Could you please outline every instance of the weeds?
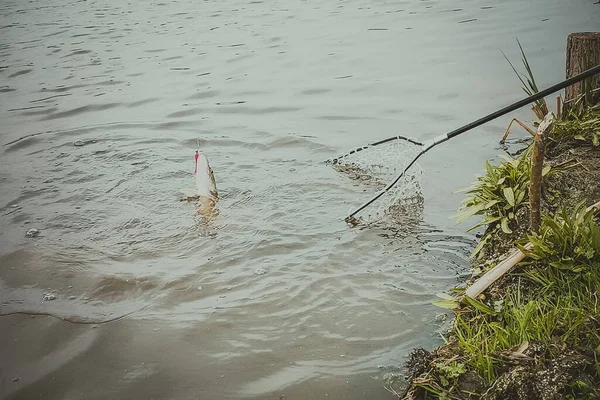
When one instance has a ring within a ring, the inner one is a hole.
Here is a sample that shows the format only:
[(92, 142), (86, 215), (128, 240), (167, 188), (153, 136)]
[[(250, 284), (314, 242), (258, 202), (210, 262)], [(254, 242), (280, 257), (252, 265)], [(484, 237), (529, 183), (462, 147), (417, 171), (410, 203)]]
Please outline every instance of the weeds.
[[(563, 349), (557, 343), (575, 348), (600, 349), (600, 298), (596, 290), (600, 285), (600, 229), (594, 218), (596, 210), (586, 210), (581, 204), (569, 213), (564, 207), (553, 217), (545, 216), (539, 233), (530, 235), (521, 241), (532, 241), (535, 249), (527, 252), (531, 261), (524, 263), (525, 271), (516, 284), (509, 286), (505, 297), (491, 302), (468, 299), (467, 307), (457, 312), (454, 333), (466, 357), (465, 364), (489, 383), (493, 382), (506, 368), (507, 359), (510, 360), (515, 348), (531, 342), (539, 343), (543, 353), (550, 357), (558, 357)], [(570, 387), (574, 393), (595, 394), (595, 389), (573, 381)], [(600, 378), (597, 360), (590, 364), (595, 368), (594, 379)], [(522, 362), (532, 361), (521, 357)]]
[[(493, 166), (487, 161), (485, 165), (487, 174), (479, 177), (469, 188), (460, 191), (466, 192), (467, 196), (454, 216), (459, 224), (476, 215), (483, 215), (483, 219), (478, 223), (470, 228), (469, 231), (483, 225), (489, 225), (490, 227), (474, 251), (473, 256), (477, 255), (486, 243), (489, 236), (495, 234), (498, 229), (507, 234), (511, 234), (513, 229), (520, 224), (518, 217), (518, 211), (520, 207), (527, 204), (529, 199), (530, 165), (530, 148), (517, 158), (504, 157), (505, 161), (498, 166)], [(551, 170), (551, 166), (546, 166), (541, 174), (545, 177)]]
[(480, 226), (499, 222), (503, 231), (510, 234), (509, 223), (515, 219), (517, 208), (527, 199), (527, 186), (529, 182), (529, 165), (527, 161), (529, 152), (524, 152), (518, 159), (507, 159), (498, 166), (493, 166), (486, 161), (486, 174), (477, 178), (470, 188), (460, 190), (467, 193), (467, 197), (463, 202), (456, 216), (458, 224), (475, 215), (485, 215), (483, 220), (469, 229), (474, 229)]
[(600, 229), (595, 220), (595, 209), (586, 210), (581, 203), (569, 214), (564, 206), (554, 218), (545, 216), (539, 233), (528, 235), (527, 239), (534, 245), (533, 250), (528, 251), (520, 247), (533, 261), (541, 261), (556, 269), (580, 274), (591, 273), (600, 274)]
[[(519, 73), (504, 53), (503, 54), (505, 58), (521, 82), (522, 84), (522, 90), (529, 96), (539, 92), (534, 75), (527, 59), (524, 51), (518, 39), (517, 40), (522, 56), (522, 61), (528, 76)], [(532, 110), (541, 121), (548, 112), (548, 107), (544, 98), (542, 98), (534, 103)]]
[(569, 111), (566, 118), (560, 121), (556, 121), (549, 136), (550, 141), (550, 145), (555, 146), (561, 143), (568, 143), (577, 142), (581, 144), (590, 144), (596, 147), (600, 145), (600, 104), (580, 111)]

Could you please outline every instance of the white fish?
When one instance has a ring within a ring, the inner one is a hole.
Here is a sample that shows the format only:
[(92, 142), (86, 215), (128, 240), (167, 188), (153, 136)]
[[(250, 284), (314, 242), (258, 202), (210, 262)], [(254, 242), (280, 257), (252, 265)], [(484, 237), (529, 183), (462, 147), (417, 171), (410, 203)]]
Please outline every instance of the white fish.
[(194, 174), (196, 178), (196, 189), (183, 189), (182, 192), (185, 196), (184, 201), (197, 201), (200, 207), (197, 213), (207, 216), (214, 215), (216, 202), (219, 200), (216, 184), (213, 171), (206, 156), (196, 151), (195, 158), (195, 165)]

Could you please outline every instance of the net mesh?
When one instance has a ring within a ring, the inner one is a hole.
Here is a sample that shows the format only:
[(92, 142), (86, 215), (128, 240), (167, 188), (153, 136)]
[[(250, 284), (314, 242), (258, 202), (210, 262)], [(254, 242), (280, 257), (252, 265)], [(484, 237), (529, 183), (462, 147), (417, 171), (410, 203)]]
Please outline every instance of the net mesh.
[[(409, 142), (405, 140), (398, 139), (383, 144), (371, 146), (333, 160), (333, 168), (368, 188), (366, 192), (370, 198), (374, 196), (395, 180), (398, 175), (402, 172), (421, 150), (421, 146)], [(355, 215), (350, 222), (354, 224), (382, 224), (396, 226), (417, 223), (420, 219), (423, 207), (423, 198), (421, 192), (421, 182), (424, 171), (418, 163), (414, 163), (401, 179), (377, 200)], [(352, 212), (360, 206), (358, 204), (348, 211)]]

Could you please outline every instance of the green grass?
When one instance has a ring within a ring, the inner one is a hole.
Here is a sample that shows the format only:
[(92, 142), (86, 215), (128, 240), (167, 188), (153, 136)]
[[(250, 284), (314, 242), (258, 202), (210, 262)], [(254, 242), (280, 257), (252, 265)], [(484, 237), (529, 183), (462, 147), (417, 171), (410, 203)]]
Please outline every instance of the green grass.
[(582, 144), (590, 144), (594, 146), (600, 146), (600, 104), (578, 111), (569, 111), (566, 118), (555, 122), (549, 137), (552, 146), (562, 143), (578, 142)]
[[(529, 341), (535, 340), (543, 344), (550, 353), (556, 351), (555, 343), (565, 343), (571, 346), (600, 350), (600, 299), (597, 291), (600, 286), (600, 229), (594, 219), (594, 210), (587, 211), (581, 206), (569, 214), (564, 208), (553, 218), (545, 217), (539, 234), (530, 235), (527, 239), (534, 243), (534, 250), (530, 252), (531, 261), (525, 264), (525, 268), (517, 284), (508, 287), (505, 297), (490, 304), (478, 305), (457, 314), (454, 334), (467, 357), (466, 365), (490, 383), (496, 379), (503, 362), (499, 357), (500, 353)], [(480, 302), (472, 299), (469, 303)]]

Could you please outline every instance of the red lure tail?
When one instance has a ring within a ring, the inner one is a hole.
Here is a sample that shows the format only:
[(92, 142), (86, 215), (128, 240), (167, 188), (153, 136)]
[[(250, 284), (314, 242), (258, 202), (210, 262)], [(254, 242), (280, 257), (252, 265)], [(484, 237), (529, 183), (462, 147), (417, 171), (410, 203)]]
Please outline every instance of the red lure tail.
[(197, 152), (196, 150), (195, 157), (195, 168), (193, 174), (194, 175), (196, 175), (197, 171), (197, 164), (199, 156), (198, 150)]

